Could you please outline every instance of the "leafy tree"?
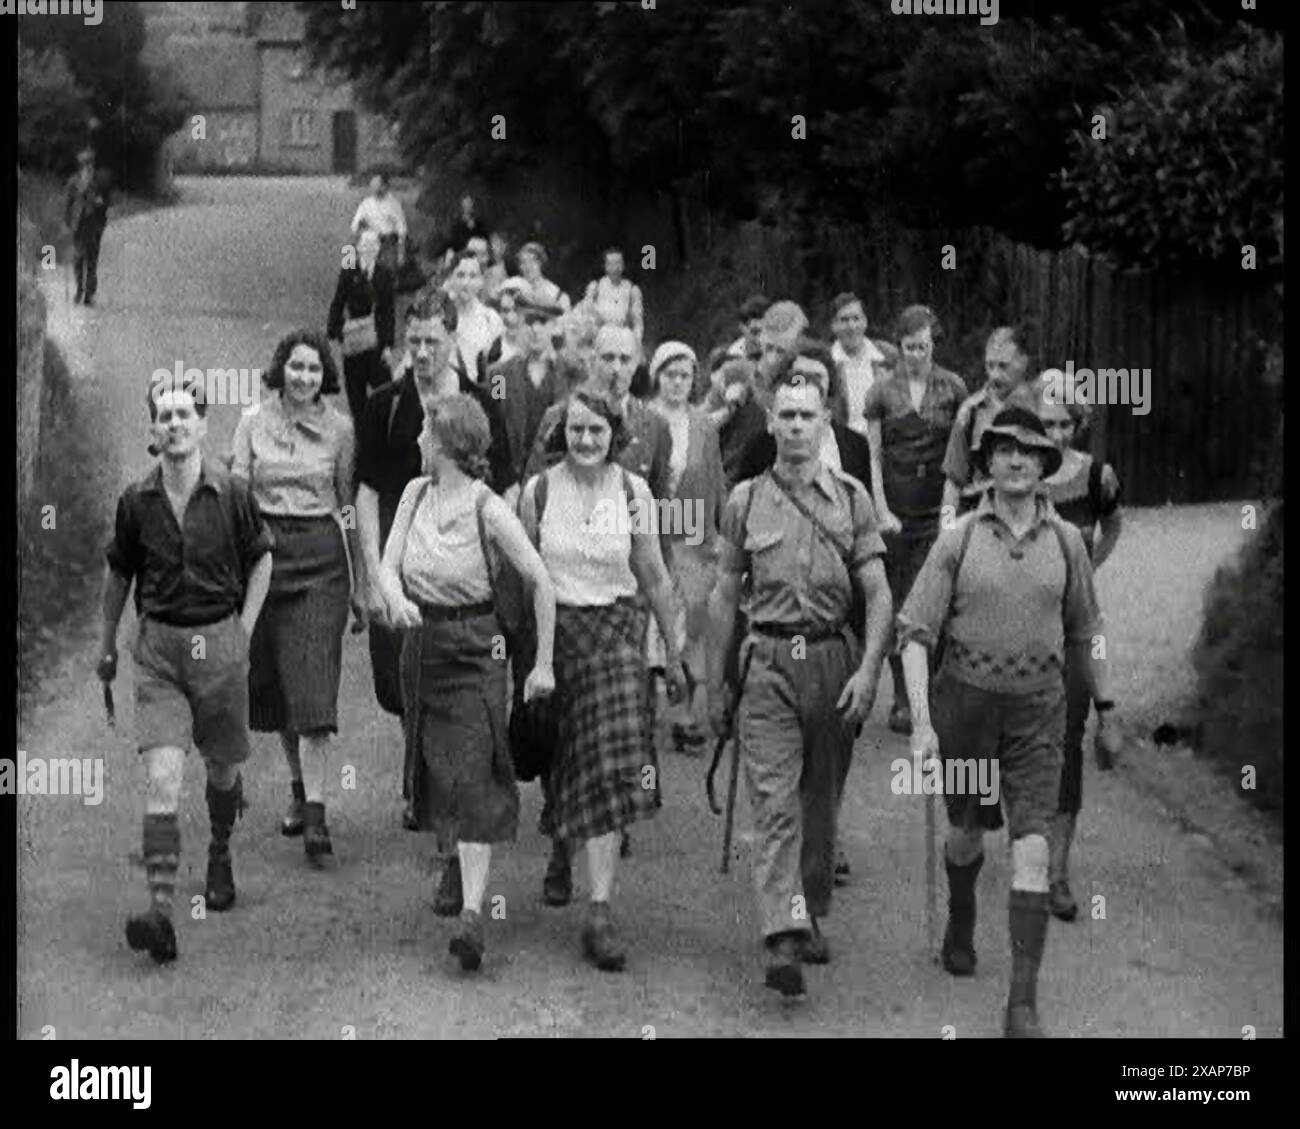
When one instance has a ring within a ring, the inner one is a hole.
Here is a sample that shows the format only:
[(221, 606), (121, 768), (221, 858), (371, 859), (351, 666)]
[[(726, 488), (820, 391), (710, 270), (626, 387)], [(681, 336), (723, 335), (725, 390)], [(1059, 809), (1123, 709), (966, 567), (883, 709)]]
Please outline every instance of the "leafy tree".
[(20, 45), (37, 55), (59, 51), (78, 87), (83, 91), (89, 118), (74, 119), (82, 135), (62, 158), (63, 172), (74, 166), (76, 149), (90, 141), (99, 152), (99, 162), (125, 186), (146, 188), (150, 183), (155, 154), (167, 137), (182, 125), (192, 108), (176, 84), (148, 69), (140, 58), (145, 41), (145, 24), (138, 4), (126, 2), (102, 5), (103, 22), (95, 27), (74, 19), (25, 19), (19, 23)]
[(89, 116), (89, 104), (86, 94), (72, 73), (61, 51), (50, 49), (36, 51), (26, 44), (20, 44), (18, 55), (17, 147), (19, 164), (26, 169), (61, 171), (86, 138), (86, 126)]
[(1136, 84), (1095, 111), (1106, 118), (1106, 140), (1100, 142), (1081, 129), (1073, 137), (1071, 162), (1062, 178), (1067, 198), (1066, 236), (1119, 262), (1153, 269), (1240, 263), (1244, 244), (1256, 246), (1260, 268), (1280, 260), (1280, 220), (1284, 190), (1282, 37), (1277, 33), (1243, 26), (1228, 46), (1206, 51), (1180, 45), (1169, 57), (1168, 75), (1155, 82)]

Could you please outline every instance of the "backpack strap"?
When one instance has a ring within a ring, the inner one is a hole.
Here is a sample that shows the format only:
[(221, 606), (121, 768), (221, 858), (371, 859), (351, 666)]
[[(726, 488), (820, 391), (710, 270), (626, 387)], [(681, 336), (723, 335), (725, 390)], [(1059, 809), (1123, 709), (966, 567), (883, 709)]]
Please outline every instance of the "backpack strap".
[(475, 508), (477, 525), (481, 551), (488, 571), (489, 581), (495, 592), (497, 586), (499, 567), (494, 548), (487, 537), (483, 513), (485, 505), (494, 492), (484, 483), (480, 483), (480, 489), (476, 498)]
[(1103, 464), (1097, 458), (1093, 457), (1089, 468), (1087, 485), (1090, 520), (1100, 514), (1103, 506), (1102, 489), (1102, 476)]
[(1068, 596), (1072, 580), (1071, 560), (1067, 545), (1066, 537), (1062, 520), (1049, 517), (1048, 522), (1056, 536), (1064, 562), (1066, 576), (1064, 589), (1062, 593), (1062, 610), (1064, 610), (1065, 602)]
[(952, 589), (955, 594), (958, 579), (976, 524), (976, 518), (973, 514), (967, 521), (963, 531), (953, 574)]

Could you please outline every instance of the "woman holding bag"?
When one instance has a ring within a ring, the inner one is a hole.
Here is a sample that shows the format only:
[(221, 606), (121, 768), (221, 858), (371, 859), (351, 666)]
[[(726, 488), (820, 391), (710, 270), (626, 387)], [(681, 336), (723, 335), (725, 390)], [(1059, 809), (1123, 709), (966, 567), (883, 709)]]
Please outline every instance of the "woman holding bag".
[(526, 677), (522, 697), (530, 702), (553, 691), (552, 649), (555, 620), (555, 587), (516, 516), (484, 482), (490, 436), (487, 416), (471, 396), (456, 394), (430, 399), (420, 441), (425, 475), (411, 481), (403, 494), (383, 556), (378, 583), (392, 626), (409, 630), (402, 652), (403, 722), (408, 743), (426, 775), (423, 810), (416, 812), (421, 828), (439, 831), (439, 841), (456, 839), (458, 857), (448, 864), (460, 872), (453, 884), (462, 890), (461, 927), (449, 945), (465, 972), (479, 969), (484, 951), (482, 907), (494, 843), (514, 841), (520, 804), (506, 738), (506, 673), (502, 627), (493, 602), (502, 557), (528, 582), (537, 632), (536, 659)]
[(393, 346), (395, 333), (394, 280), (389, 268), (380, 260), (380, 237), (372, 227), (362, 231), (339, 273), (327, 320), (327, 336), (342, 345), (345, 390), (354, 423), (360, 419), (370, 390), (390, 380), (385, 358)]

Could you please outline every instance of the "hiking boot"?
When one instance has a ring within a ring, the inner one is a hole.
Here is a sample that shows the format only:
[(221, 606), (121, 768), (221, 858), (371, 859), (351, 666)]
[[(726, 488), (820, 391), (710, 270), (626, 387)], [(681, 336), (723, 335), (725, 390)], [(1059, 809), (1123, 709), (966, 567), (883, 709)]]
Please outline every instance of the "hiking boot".
[(582, 944), (585, 955), (602, 971), (622, 971), (625, 965), (626, 953), (618, 942), (607, 903), (592, 902), (588, 922), (582, 933)]
[(445, 865), (434, 901), (434, 911), (438, 916), (451, 917), (461, 914), (463, 907), (463, 892), (459, 859), (453, 856)]
[(942, 964), (945, 970), (955, 976), (973, 976), (976, 968), (976, 957), (972, 942), (968, 939), (956, 937), (952, 922), (950, 920), (944, 936), (941, 952)]
[(765, 976), (765, 985), (777, 991), (784, 997), (793, 997), (805, 994), (805, 986), (800, 960), (798, 939), (790, 934), (782, 934), (768, 941), (769, 954)]
[(477, 971), (481, 964), (485, 946), (481, 913), (465, 908), (460, 914), (461, 929), (449, 942), (449, 952), (459, 959), (462, 971), (469, 972)]
[(232, 861), (228, 849), (223, 852), (214, 852), (210, 848), (205, 886), (205, 902), (208, 909), (219, 912), (227, 910), (234, 902), (237, 895), (233, 879)]
[(1078, 905), (1071, 891), (1067, 880), (1058, 880), (1051, 884), (1049, 907), (1053, 916), (1064, 922), (1072, 922), (1076, 920), (1078, 912)]
[(1005, 1018), (1004, 1036), (1008, 1038), (1044, 1038), (1045, 1034), (1040, 1026), (1035, 1006), (1027, 1004), (1008, 1005)]
[(325, 823), (325, 807), (323, 803), (306, 803), (304, 807), (304, 847), (307, 858), (317, 863), (326, 856), (333, 856), (332, 845), (328, 829)]
[(147, 950), (157, 964), (162, 964), (174, 961), (177, 956), (176, 934), (171, 918), (154, 908), (143, 913), (129, 917), (126, 924), (126, 937), (129, 947), (136, 951)]
[(893, 732), (909, 736), (912, 732), (912, 721), (909, 707), (905, 705), (896, 705), (891, 709), (888, 721), (888, 728)]
[(812, 928), (810, 932), (800, 934), (798, 941), (798, 953), (800, 961), (805, 964), (824, 965), (830, 963), (830, 955), (829, 946), (824, 936), (821, 932), (815, 918), (810, 920)]
[(291, 801), (282, 820), (281, 827), (281, 834), (287, 837), (294, 837), (303, 833), (305, 825), (305, 798), (301, 799), (295, 796)]
[(671, 731), (674, 749), (679, 754), (691, 757), (697, 757), (702, 756), (708, 738), (698, 726), (673, 723)]

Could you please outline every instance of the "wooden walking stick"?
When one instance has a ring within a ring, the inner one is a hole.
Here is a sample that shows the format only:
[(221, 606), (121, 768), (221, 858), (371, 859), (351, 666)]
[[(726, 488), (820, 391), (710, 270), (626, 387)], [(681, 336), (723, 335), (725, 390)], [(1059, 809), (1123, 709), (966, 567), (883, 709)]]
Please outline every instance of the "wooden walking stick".
[(937, 962), (936, 935), (936, 873), (937, 865), (935, 845), (935, 797), (933, 793), (925, 795), (925, 851), (926, 917), (927, 957)]
[(724, 828), (723, 848), (721, 863), (721, 874), (729, 873), (729, 863), (734, 821), (734, 811), (737, 793), (740, 750), (738, 736), (732, 733), (732, 752)]

